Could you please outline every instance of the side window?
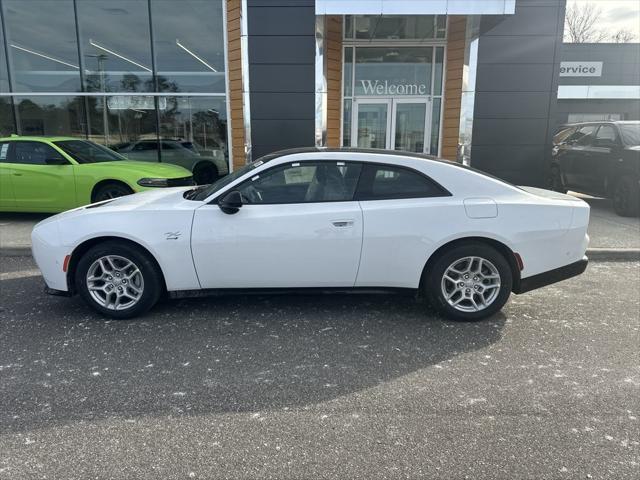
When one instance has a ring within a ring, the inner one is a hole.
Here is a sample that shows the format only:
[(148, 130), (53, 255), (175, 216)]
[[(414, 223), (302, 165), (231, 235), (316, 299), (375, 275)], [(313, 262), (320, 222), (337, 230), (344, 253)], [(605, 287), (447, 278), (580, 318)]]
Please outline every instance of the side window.
[(346, 162), (328, 162), (296, 162), (274, 168), (256, 175), (238, 187), (245, 203), (252, 204), (275, 204), (344, 201), (349, 201), (353, 200), (361, 168), (361, 164)]
[(148, 151), (157, 150), (157, 143), (155, 142), (142, 141), (136, 144), (135, 144), (132, 150), (135, 151)]
[(566, 128), (561, 130), (555, 135), (553, 139), (553, 143), (556, 145), (564, 143), (571, 139), (572, 134), (575, 132), (575, 127), (569, 127), (571, 128)]
[(384, 165), (368, 164), (364, 166), (357, 194), (357, 200), (370, 200), (416, 198), (443, 196), (450, 195), (443, 188), (420, 173), (409, 168)]
[(597, 125), (587, 125), (578, 129), (576, 133), (575, 143), (582, 146), (587, 146), (592, 145), (597, 127)]
[(8, 142), (0, 142), (0, 163), (8, 163), (10, 162), (9, 151), (10, 143)]
[(32, 165), (63, 164), (69, 164), (64, 157), (48, 145), (40, 142), (18, 141), (13, 143), (13, 154), (12, 163)]
[(617, 136), (614, 127), (610, 125), (601, 125), (595, 137), (595, 146), (604, 147), (611, 147), (617, 145)]

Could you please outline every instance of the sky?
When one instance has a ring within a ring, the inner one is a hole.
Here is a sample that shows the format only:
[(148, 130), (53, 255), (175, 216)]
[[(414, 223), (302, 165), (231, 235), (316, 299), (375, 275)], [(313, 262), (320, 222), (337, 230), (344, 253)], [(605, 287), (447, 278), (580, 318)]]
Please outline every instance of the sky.
[(600, 25), (600, 29), (610, 32), (614, 32), (623, 29), (630, 31), (636, 35), (636, 41), (640, 41), (640, 0), (567, 0), (567, 7), (573, 3), (581, 4), (590, 3), (595, 5), (602, 10), (602, 15)]

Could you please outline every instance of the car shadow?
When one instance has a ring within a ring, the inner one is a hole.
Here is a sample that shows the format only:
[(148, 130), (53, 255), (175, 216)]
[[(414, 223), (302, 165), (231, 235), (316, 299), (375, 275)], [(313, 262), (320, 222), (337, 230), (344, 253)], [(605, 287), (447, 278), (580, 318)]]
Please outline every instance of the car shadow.
[(87, 420), (149, 416), (299, 409), (367, 389), (500, 341), (506, 318), (501, 314), (477, 323), (455, 323), (438, 318), (427, 306), (405, 296), (361, 294), (345, 295), (321, 295), (235, 296), (164, 301), (143, 318), (129, 321), (111, 321), (95, 315), (76, 297), (68, 299), (41, 294), (41, 277), (9, 278), (0, 282), (2, 301), (0, 309), (0, 429), (17, 432)]

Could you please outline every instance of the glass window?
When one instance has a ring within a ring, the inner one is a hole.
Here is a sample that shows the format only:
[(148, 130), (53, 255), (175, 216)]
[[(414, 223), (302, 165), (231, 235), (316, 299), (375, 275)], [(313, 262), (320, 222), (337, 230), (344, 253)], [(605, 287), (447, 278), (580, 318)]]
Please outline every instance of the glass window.
[(8, 136), (16, 132), (16, 131), (13, 119), (13, 111), (10, 97), (0, 97), (0, 136)]
[(387, 16), (383, 15), (366, 15), (355, 17), (355, 39), (379, 39), (396, 40), (400, 39), (404, 40), (409, 39), (415, 40), (432, 39), (436, 37), (436, 30), (435, 17), (431, 15), (414, 15), (410, 16), (392, 15)]
[(16, 96), (14, 98), (21, 135), (35, 135), (84, 137), (86, 133), (86, 121), (84, 113), (84, 98), (73, 96)]
[(251, 204), (272, 204), (340, 201), (352, 201), (360, 173), (361, 165), (356, 163), (334, 162), (325, 162), (317, 163), (305, 162), (279, 166), (256, 176), (241, 185), (238, 189), (242, 195), (245, 202)]
[(626, 123), (619, 125), (625, 145), (636, 146), (640, 145), (640, 123)]
[(384, 96), (423, 96), (431, 94), (431, 79), (433, 48), (429, 47), (401, 47), (395, 48), (363, 47), (356, 47), (355, 81), (355, 95)]
[(45, 0), (3, 0), (2, 5), (5, 22), (7, 46), (9, 52), (14, 92), (76, 92), (80, 90), (80, 72), (73, 4), (73, 0), (59, 0), (55, 1)]
[(434, 98), (433, 101), (431, 123), (431, 136), (430, 149), (429, 154), (438, 156), (439, 146), (440, 130), (441, 110), (442, 98)]
[[(125, 144), (142, 140), (149, 140), (155, 145), (157, 141), (155, 99), (150, 96), (109, 96), (105, 97), (86, 97), (90, 133), (88, 139), (100, 144), (111, 147), (124, 155), (126, 153), (120, 151)], [(158, 161), (157, 144), (151, 153), (142, 157), (138, 156), (135, 160), (152, 161)], [(162, 108), (162, 102), (158, 103)]]
[(351, 137), (352, 115), (352, 101), (353, 100), (349, 99), (344, 100), (343, 113), (343, 136), (342, 145), (347, 147), (351, 146)]
[(151, 5), (154, 41), (154, 49), (158, 79), (158, 92), (192, 92), (221, 93), (225, 92), (225, 64), (222, 2), (207, 0), (151, 0)]
[(62, 141), (54, 142), (54, 144), (79, 163), (81, 164), (117, 161), (123, 160), (124, 158), (105, 147), (89, 141), (83, 140), (66, 140)]
[(591, 145), (596, 131), (597, 129), (597, 125), (587, 125), (579, 128), (573, 137), (572, 142), (582, 146)]
[(598, 146), (609, 147), (617, 144), (617, 135), (613, 126), (609, 125), (601, 125), (595, 137), (595, 145)]
[(570, 128), (565, 128), (560, 130), (554, 137), (552, 142), (556, 145), (563, 143), (576, 131), (575, 127), (568, 127)]
[(9, 151), (10, 143), (8, 142), (0, 142), (0, 163), (7, 163), (9, 160)]
[(68, 163), (63, 156), (50, 146), (40, 142), (18, 141), (13, 142), (13, 155), (12, 153), (11, 163), (34, 165), (46, 165), (50, 161), (58, 162), (57, 164), (63, 163)]
[[(193, 155), (197, 155), (215, 160), (219, 174), (226, 174), (228, 169), (227, 165), (228, 153), (227, 131), (228, 123), (225, 98), (221, 97), (160, 97), (160, 138), (177, 141), (168, 148), (186, 150)], [(161, 148), (165, 148), (164, 142)]]
[(8, 70), (5, 52), (5, 46), (4, 33), (2, 27), (2, 22), (0, 22), (0, 92), (10, 92), (9, 83)]
[(435, 47), (435, 64), (434, 81), (434, 85), (433, 94), (437, 96), (442, 95), (443, 81), (443, 74), (444, 52), (444, 47)]
[(352, 96), (353, 76), (353, 47), (346, 47), (344, 50), (344, 67), (343, 74), (344, 96), (348, 97)]
[(372, 200), (414, 198), (441, 196), (447, 195), (443, 189), (420, 173), (410, 169), (385, 165), (378, 165), (368, 164), (363, 167), (362, 176), (358, 188), (357, 199), (362, 200)]
[[(77, 2), (78, 26), (80, 37), (80, 48), (84, 67), (86, 71), (85, 80), (86, 91), (120, 92), (127, 91), (149, 92), (154, 90), (152, 75), (152, 65), (148, 7), (147, 0), (83, 0)], [(37, 25), (46, 23), (42, 21)]]

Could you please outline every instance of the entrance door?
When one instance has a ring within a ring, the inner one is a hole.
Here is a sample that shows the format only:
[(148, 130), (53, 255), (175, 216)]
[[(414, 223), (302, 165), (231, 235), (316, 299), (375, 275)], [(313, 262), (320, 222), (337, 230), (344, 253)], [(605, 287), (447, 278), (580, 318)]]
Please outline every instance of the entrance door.
[(428, 153), (430, 149), (431, 127), (431, 99), (399, 98), (386, 99), (376, 98), (374, 99), (354, 99), (352, 126), (352, 147), (367, 148), (378, 148), (423, 153)]

